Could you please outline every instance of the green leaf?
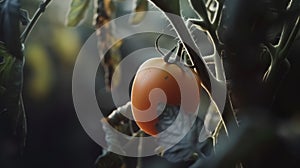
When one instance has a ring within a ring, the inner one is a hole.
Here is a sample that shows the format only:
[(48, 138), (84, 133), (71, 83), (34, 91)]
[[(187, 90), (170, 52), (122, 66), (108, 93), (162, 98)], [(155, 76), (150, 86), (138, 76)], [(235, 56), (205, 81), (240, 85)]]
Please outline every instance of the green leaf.
[[(17, 58), (11, 54), (7, 48), (4, 43), (0, 43), (0, 61), (1, 59), (0, 66), (0, 141), (7, 140), (11, 141), (18, 151), (21, 153), (25, 144), (27, 128), (26, 130), (26, 120), (21, 93), (23, 85), (22, 79), (23, 75), (23, 60)], [(2, 151), (0, 151), (0, 155), (2, 156)]]
[(134, 12), (138, 12), (139, 13), (134, 13), (132, 18), (131, 19), (131, 23), (133, 24), (137, 24), (143, 20), (143, 18), (144, 18), (146, 14), (145, 11), (147, 11), (148, 7), (148, 1), (146, 0), (136, 0), (135, 3)]
[(78, 25), (81, 20), (83, 19), (89, 5), (90, 1), (91, 0), (72, 0), (71, 5), (69, 11), (67, 15), (67, 18), (66, 22), (67, 26), (74, 26)]

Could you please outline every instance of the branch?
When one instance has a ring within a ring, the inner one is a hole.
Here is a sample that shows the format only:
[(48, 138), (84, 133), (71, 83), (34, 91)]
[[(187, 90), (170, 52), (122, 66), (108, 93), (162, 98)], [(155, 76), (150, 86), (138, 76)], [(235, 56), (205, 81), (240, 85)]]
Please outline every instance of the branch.
[(22, 33), (20, 38), (22, 43), (24, 43), (26, 40), (31, 31), (35, 25), (37, 21), (41, 15), (45, 10), (47, 6), (48, 6), (51, 1), (52, 0), (43, 0), (40, 5), (38, 9), (35, 13), (29, 24), (27, 25), (23, 33)]
[(275, 47), (271, 44), (267, 43), (266, 45), (272, 57), (271, 64), (264, 76), (263, 80), (267, 82), (269, 82), (275, 78), (275, 76), (278, 70), (284, 61), (287, 62), (286, 57), (287, 59), (288, 53), (295, 40), (300, 28), (300, 17), (299, 12), (292, 13), (292, 12), (297, 11), (299, 10), (299, 6), (297, 6), (299, 1), (291, 1), (292, 3), (287, 8), (287, 12), (294, 14), (291, 19), (289, 17), (288, 20), (284, 25), (282, 31), (280, 39), (277, 45)]

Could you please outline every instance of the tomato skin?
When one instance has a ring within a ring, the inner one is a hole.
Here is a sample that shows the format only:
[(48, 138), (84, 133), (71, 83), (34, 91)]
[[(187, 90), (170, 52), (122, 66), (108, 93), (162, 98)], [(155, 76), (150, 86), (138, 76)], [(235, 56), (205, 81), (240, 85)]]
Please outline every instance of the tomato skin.
[[(195, 94), (195, 90), (187, 89), (190, 88), (194, 88), (192, 83), (196, 81), (198, 86), (200, 86), (200, 80), (196, 74), (189, 75), (179, 66), (175, 64), (171, 64), (167, 63), (161, 58), (153, 58), (148, 60), (140, 66), (133, 82), (132, 90), (131, 94), (132, 110), (134, 118), (138, 126), (145, 132), (150, 135), (154, 136), (159, 133), (155, 127), (158, 121), (158, 115), (157, 108), (160, 103), (171, 105), (180, 106), (181, 104), (181, 96), (182, 96), (179, 82), (185, 83), (185, 92), (184, 90), (185, 97), (192, 94)], [(196, 99), (188, 100), (188, 104), (182, 107), (187, 112), (196, 110), (199, 104), (200, 97), (198, 93)]]

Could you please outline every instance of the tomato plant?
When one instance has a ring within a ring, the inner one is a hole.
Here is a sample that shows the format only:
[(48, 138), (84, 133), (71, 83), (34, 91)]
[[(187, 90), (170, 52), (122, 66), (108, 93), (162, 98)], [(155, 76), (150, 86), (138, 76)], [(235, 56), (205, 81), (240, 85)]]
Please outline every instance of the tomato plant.
[[(154, 137), (159, 147), (154, 151), (161, 157), (171, 162), (182, 163), (190, 168), (201, 167), (297, 167), (295, 160), (299, 159), (299, 138), (298, 117), (299, 106), (296, 99), (290, 97), (300, 90), (296, 86), (289, 90), (289, 86), (298, 82), (294, 78), (298, 78), (297, 59), (291, 59), (291, 51), (298, 51), (300, 20), (300, 0), (192, 0), (187, 1), (175, 0), (136, 0), (129, 2), (133, 7), (130, 11), (123, 1), (115, 0), (95, 0), (93, 28), (97, 35), (98, 55), (105, 57), (99, 66), (105, 72), (95, 77), (105, 83), (105, 94), (115, 90), (113, 77), (125, 56), (124, 51), (128, 51), (126, 40), (115, 37), (118, 27), (109, 23), (126, 12), (134, 12), (129, 22), (137, 25), (147, 17), (147, 11), (157, 10), (170, 25), (164, 28), (175, 31), (175, 38), (167, 39), (163, 44), (176, 45), (166, 54), (162, 53), (157, 45), (152, 55), (163, 57), (149, 59), (142, 64), (136, 72), (132, 87), (127, 88), (131, 92), (130, 101), (112, 111), (108, 116), (101, 120), (108, 151), (104, 151), (96, 161), (96, 167), (124, 167), (128, 159), (113, 153), (113, 149), (126, 153), (122, 150), (134, 142), (136, 137), (141, 139), (136, 146), (138, 155), (136, 167), (142, 168), (143, 138)], [(45, 10), (51, 0), (44, 0), (31, 19), (25, 10), (21, 9), (19, 0), (0, 0), (0, 129), (0, 148), (8, 138), (17, 147), (11, 154), (22, 153), (26, 137), (26, 120), (21, 93), (23, 85), (24, 45), (29, 34), (39, 17)], [(78, 26), (88, 13), (92, 0), (72, 0), (67, 15), (67, 26)], [(212, 49), (211, 53), (206, 55), (197, 41), (200, 37), (194, 32), (203, 32)], [(122, 146), (119, 139), (114, 136), (114, 131), (127, 136), (128, 144)], [(224, 87), (226, 91), (224, 97), (217, 94)], [(158, 134), (166, 130), (169, 139), (164, 139), (166, 134)], [(169, 61), (170, 55), (175, 55), (175, 61)], [(128, 113), (133, 115), (133, 120), (125, 117)], [(20, 23), (26, 26), (21, 34)], [(173, 140), (181, 136), (180, 140), (174, 144)], [(0, 149), (0, 161), (2, 161), (2, 151), (8, 152)], [(140, 41), (131, 46), (138, 48)], [(117, 78), (123, 79), (122, 71)], [(179, 113), (180, 109), (187, 113)], [(297, 77), (290, 77), (293, 73)], [(110, 165), (106, 162), (115, 163)], [(184, 129), (188, 126), (189, 130)]]
[[(202, 80), (199, 85), (203, 92), (203, 97), (208, 99), (210, 106), (202, 111), (215, 111), (220, 120), (215, 128), (206, 129), (210, 127), (207, 120), (201, 121), (201, 118), (197, 118), (196, 127), (202, 127), (209, 136), (206, 140), (200, 140), (194, 144), (192, 140), (201, 137), (202, 130), (192, 129), (183, 140), (169, 150), (161, 150), (162, 156), (169, 160), (180, 160), (187, 161), (189, 157), (194, 163), (193, 167), (247, 167), (256, 162), (262, 163), (263, 159), (252, 158), (251, 149), (256, 149), (274, 139), (281, 139), (275, 133), (277, 129), (269, 129), (274, 126), (271, 120), (275, 118), (272, 113), (277, 93), (281, 86), (278, 81), (283, 79), (290, 67), (287, 55), (298, 34), (299, 26), (299, 1), (295, 0), (280, 1), (257, 1), (246, 2), (235, 0), (191, 0), (187, 2), (176, 0), (171, 3), (166, 0), (151, 0), (147, 1), (136, 0), (135, 11), (145, 10), (147, 5), (153, 5), (155, 9), (160, 10), (176, 33), (179, 44), (193, 66), (197, 78)], [(155, 118), (157, 111), (158, 102), (164, 102), (168, 105), (178, 106), (180, 98), (178, 86), (173, 78), (166, 72), (160, 69), (146, 67), (152, 64), (163, 69), (176, 66), (167, 64), (161, 60), (156, 62), (152, 59), (143, 64), (137, 73), (133, 84), (131, 101), (133, 113), (138, 125), (142, 130), (151, 135), (157, 135), (157, 126), (168, 127), (170, 121), (166, 118), (173, 118), (176, 113), (170, 112), (176, 108), (170, 107), (168, 114), (163, 113), (162, 117)], [(203, 56), (196, 43), (192, 28), (205, 32), (213, 48), (213, 55)], [(112, 19), (114, 11), (110, 6), (116, 4), (109, 1), (98, 1), (97, 11), (98, 25), (102, 25), (104, 19)], [(220, 109), (220, 102), (212, 94), (213, 85), (228, 87), (224, 110)], [(152, 102), (150, 92), (159, 87), (166, 94), (167, 100), (156, 97)], [(211, 156), (207, 156), (202, 151), (209, 138), (213, 141), (208, 151), (213, 151)], [(247, 142), (250, 144), (239, 147), (250, 136), (257, 137)], [(190, 144), (201, 146), (199, 150), (191, 150)], [(194, 17), (185, 16), (185, 10), (192, 12)], [(151, 109), (149, 113), (140, 112), (139, 110)], [(172, 15), (182, 16), (182, 19), (178, 19)], [(209, 68), (209, 64), (213, 64), (213, 70)], [(152, 118), (147, 122), (142, 118)], [(266, 148), (275, 148), (273, 146), (266, 145)], [(202, 100), (194, 99), (195, 103)], [(262, 137), (262, 133), (269, 137)], [(183, 79), (188, 83), (189, 79)], [(183, 7), (188, 5), (187, 9)], [(177, 132), (173, 130), (172, 134)]]

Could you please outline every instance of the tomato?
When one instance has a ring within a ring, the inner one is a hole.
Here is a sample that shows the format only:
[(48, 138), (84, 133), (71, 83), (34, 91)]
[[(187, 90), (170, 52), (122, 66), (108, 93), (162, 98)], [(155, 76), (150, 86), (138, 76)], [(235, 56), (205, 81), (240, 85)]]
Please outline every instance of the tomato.
[[(199, 104), (200, 99), (199, 94), (200, 85), (201, 81), (198, 76), (194, 71), (189, 71), (194, 73), (189, 73), (177, 64), (171, 64), (167, 63), (161, 58), (153, 58), (148, 60), (140, 66), (133, 82), (131, 96), (132, 110), (134, 118), (138, 126), (145, 132), (150, 135), (154, 136), (159, 133), (155, 126), (158, 121), (158, 113), (157, 108), (160, 103), (171, 105), (180, 106), (182, 102), (181, 101), (181, 97), (189, 98), (186, 103), (182, 105), (184, 111), (189, 112), (195, 112)], [(199, 92), (195, 92), (195, 88), (197, 88)], [(182, 94), (181, 91), (182, 87), (183, 89)], [(184, 68), (188, 69), (187, 67)]]

